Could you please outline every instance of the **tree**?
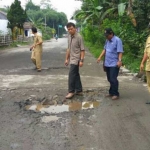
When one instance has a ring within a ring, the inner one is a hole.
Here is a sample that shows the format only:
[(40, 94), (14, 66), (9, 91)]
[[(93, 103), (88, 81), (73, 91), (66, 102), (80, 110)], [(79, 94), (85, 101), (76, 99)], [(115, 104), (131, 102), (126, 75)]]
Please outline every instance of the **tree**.
[[(82, 27), (82, 33), (84, 37), (84, 39), (92, 46), (90, 47), (95, 47), (95, 50), (91, 48), (95, 55), (98, 56), (97, 51), (99, 55), (99, 51), (96, 50), (98, 46), (99, 47), (103, 46), (104, 42), (105, 42), (103, 32), (105, 28), (111, 27), (115, 33), (115, 35), (119, 36), (122, 39), (124, 47), (124, 51), (125, 51), (123, 59), (124, 64), (129, 65), (130, 67), (138, 70), (137, 64), (139, 67), (139, 64), (141, 60), (140, 56), (143, 55), (143, 51), (146, 39), (149, 33), (147, 28), (150, 21), (150, 0), (83, 0), (81, 10), (82, 11), (74, 13), (76, 14), (77, 20), (75, 21), (78, 21), (82, 23), (86, 20), (86, 24)], [(101, 18), (100, 29), (99, 31), (98, 29), (98, 25), (99, 27), (98, 20), (99, 22)], [(98, 6), (102, 6), (100, 10), (97, 10)], [(107, 13), (107, 12), (112, 9), (111, 13)]]
[(33, 0), (29, 0), (26, 5), (25, 8), (26, 6), (26, 10), (37, 10), (35, 11), (40, 10), (40, 6), (34, 5), (32, 1)]
[[(61, 38), (62, 34), (66, 32), (64, 28), (64, 27), (67, 23), (68, 22), (66, 14), (62, 13), (63, 12), (58, 12), (51, 7), (51, 5), (50, 0), (41, 0), (40, 5), (41, 6), (37, 6), (33, 4), (32, 0), (28, 0), (27, 5), (26, 3), (26, 8), (28, 17), (36, 27), (42, 31), (44, 37), (49, 37), (46, 35), (50, 34), (53, 35), (55, 31), (56, 32), (59, 33), (59, 34)], [(60, 27), (57, 25), (62, 25), (62, 28), (58, 28)], [(37, 8), (39, 9), (36, 9)]]
[(23, 29), (23, 25), (27, 18), (26, 12), (21, 6), (21, 2), (19, 0), (15, 0), (14, 3), (12, 3), (9, 10), (8, 9), (7, 17), (9, 22), (8, 23), (8, 28), (10, 28), (13, 34), (13, 30), (16, 26), (17, 27), (20, 29), (20, 33), (21, 33), (21, 29)]
[(81, 21), (83, 25), (89, 23), (87, 24), (91, 24), (91, 26), (97, 26), (99, 29), (101, 22), (102, 24), (103, 19), (108, 16), (108, 15), (116, 10), (116, 8), (111, 8), (109, 4), (104, 1), (96, 0), (86, 0), (82, 2), (84, 3), (83, 4), (81, 8), (81, 11), (76, 13), (74, 16), (74, 17), (76, 20), (80, 20)]
[(139, 32), (144, 29), (147, 28), (150, 21), (150, 1), (148, 0), (134, 0), (133, 5), (132, 7), (133, 11), (137, 24), (137, 25), (136, 27), (138, 32)]
[[(56, 27), (58, 28), (56, 30), (58, 34), (59, 31), (59, 37), (63, 35), (62, 34), (66, 32), (66, 29), (65, 31), (64, 27), (67, 23), (68, 21), (65, 13), (61, 12), (59, 13), (57, 13), (59, 18), (58, 22)], [(62, 25), (62, 28), (59, 28), (59, 25)]]
[(127, 11), (127, 15), (129, 15), (129, 17), (130, 17), (132, 22), (135, 27), (137, 26), (136, 20), (134, 15), (133, 12), (132, 5), (133, 7), (133, 0), (129, 0), (128, 5)]
[(41, 0), (41, 2), (40, 3), (42, 8), (45, 9), (50, 9), (51, 7), (50, 1), (51, 2), (50, 0)]
[(9, 6), (4, 6), (4, 8), (0, 8), (0, 11), (2, 11), (6, 13), (8, 12), (9, 8)]

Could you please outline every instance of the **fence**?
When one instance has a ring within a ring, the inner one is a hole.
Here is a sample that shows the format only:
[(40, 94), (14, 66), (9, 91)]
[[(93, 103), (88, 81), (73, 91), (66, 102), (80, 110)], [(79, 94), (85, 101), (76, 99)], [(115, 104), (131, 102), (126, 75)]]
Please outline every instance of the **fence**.
[[(0, 46), (9, 46), (13, 41), (12, 42), (12, 37), (9, 35), (0, 35)], [(33, 38), (31, 37), (26, 37), (22, 35), (18, 35), (16, 41), (19, 42), (31, 42), (32, 43), (33, 42)]]
[(12, 43), (12, 39), (10, 35), (4, 35), (2, 36), (1, 34), (0, 39), (0, 46), (10, 45)]
[(22, 35), (18, 35), (17, 38), (17, 42), (33, 42), (33, 37), (27, 37)]

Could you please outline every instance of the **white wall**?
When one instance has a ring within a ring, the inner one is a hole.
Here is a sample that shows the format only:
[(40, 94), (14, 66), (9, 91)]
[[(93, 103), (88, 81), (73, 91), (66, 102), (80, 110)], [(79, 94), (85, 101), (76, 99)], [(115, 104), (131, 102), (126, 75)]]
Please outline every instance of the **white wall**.
[[(32, 34), (32, 30), (30, 28), (28, 31), (28, 37), (31, 37), (35, 35)], [(38, 33), (41, 37), (42, 36), (42, 32), (38, 29), (37, 30), (37, 35)]]
[(7, 26), (8, 20), (0, 20), (0, 32), (4, 33), (2, 34), (7, 34), (8, 33), (8, 29)]

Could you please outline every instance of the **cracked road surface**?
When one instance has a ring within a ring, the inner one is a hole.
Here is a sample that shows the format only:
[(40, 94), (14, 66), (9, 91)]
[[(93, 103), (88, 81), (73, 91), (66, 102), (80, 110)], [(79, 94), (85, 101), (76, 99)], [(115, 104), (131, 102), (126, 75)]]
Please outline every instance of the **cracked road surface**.
[(150, 100), (150, 96), (145, 85), (132, 76), (128, 76), (123, 74), (119, 75), (120, 87), (120, 92), (121, 96), (119, 100), (113, 101), (110, 99), (105, 97), (108, 91), (109, 85), (102, 68), (102, 64), (97, 64), (95, 59), (87, 50), (86, 52), (84, 66), (80, 70), (84, 91), (82, 96), (75, 95), (71, 100), (64, 100), (64, 98), (67, 93), (67, 84), (69, 68), (64, 66), (65, 53), (67, 45), (67, 39), (63, 38), (57, 41), (53, 40), (44, 42), (43, 47), (44, 47), (42, 65), (43, 69), (40, 73), (33, 70), (34, 66), (31, 62), (30, 57), (31, 53), (28, 46), (10, 49), (0, 52), (0, 106), (0, 150), (150, 150), (150, 105), (146, 105), (145, 103)]

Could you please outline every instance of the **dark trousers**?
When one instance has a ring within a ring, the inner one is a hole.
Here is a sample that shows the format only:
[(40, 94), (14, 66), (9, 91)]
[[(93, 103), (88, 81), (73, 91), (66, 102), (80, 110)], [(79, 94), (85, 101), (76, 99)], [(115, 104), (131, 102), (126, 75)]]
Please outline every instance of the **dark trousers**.
[(117, 67), (106, 67), (106, 71), (107, 79), (110, 83), (110, 85), (109, 94), (113, 96), (119, 96), (118, 87), (119, 87), (119, 83), (117, 79), (119, 72), (119, 68)]
[(68, 83), (69, 91), (70, 93), (74, 93), (75, 91), (78, 92), (82, 92), (82, 86), (80, 78), (79, 69), (79, 65), (77, 65), (71, 64), (70, 67), (69, 75), (69, 79)]

